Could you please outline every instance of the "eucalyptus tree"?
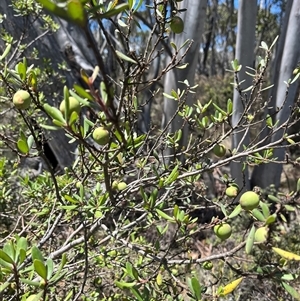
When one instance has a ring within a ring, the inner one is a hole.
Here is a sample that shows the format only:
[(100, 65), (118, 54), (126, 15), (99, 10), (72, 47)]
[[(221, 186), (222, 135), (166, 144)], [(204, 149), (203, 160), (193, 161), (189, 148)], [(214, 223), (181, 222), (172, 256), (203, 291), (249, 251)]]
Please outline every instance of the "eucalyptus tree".
[[(181, 14), (184, 24), (184, 31), (179, 34), (174, 34), (171, 40), (176, 46), (179, 51), (175, 50), (176, 55), (180, 58), (181, 55), (185, 55), (181, 62), (188, 65), (183, 69), (173, 69), (165, 75), (164, 82), (164, 91), (168, 94), (170, 94), (172, 90), (177, 91), (186, 89), (186, 85), (182, 83), (186, 80), (191, 88), (194, 84), (195, 73), (197, 65), (200, 48), (200, 44), (202, 37), (205, 19), (207, 2), (206, 0), (187, 0), (180, 2), (180, 7), (186, 10)], [(189, 129), (187, 124), (184, 124), (183, 119), (178, 114), (178, 105), (180, 98), (176, 101), (165, 96), (164, 101), (162, 128), (164, 128), (168, 125), (168, 129), (171, 134), (180, 129), (183, 128), (182, 142), (180, 142), (181, 146), (187, 146), (189, 138)], [(185, 101), (187, 105), (192, 106), (193, 102), (193, 98), (191, 94), (187, 94)], [(187, 47), (179, 48), (189, 39), (191, 43), (187, 55), (185, 52)], [(172, 155), (172, 150), (168, 149), (164, 155)]]
[[(235, 129), (232, 136), (232, 149), (236, 149), (238, 152), (243, 150), (243, 146), (249, 144), (248, 129), (239, 126), (246, 107), (249, 101), (250, 92), (241, 94), (241, 90), (250, 87), (252, 84), (252, 77), (246, 74), (246, 66), (254, 67), (254, 62), (255, 32), (257, 9), (257, 0), (239, 0), (238, 15), (237, 33), (236, 50), (236, 58), (242, 67), (238, 75), (239, 88), (234, 90), (233, 103), (234, 112), (232, 118), (232, 125)], [(231, 162), (231, 176), (236, 179), (238, 185), (241, 187), (245, 186), (246, 190), (250, 188), (247, 167), (243, 172), (243, 161), (241, 158), (241, 162)]]
[(267, 187), (272, 184), (279, 188), (283, 165), (286, 161), (285, 155), (286, 153), (286, 141), (282, 139), (288, 132), (289, 124), (292, 120), (294, 113), (294, 105), (299, 85), (298, 81), (292, 83), (288, 80), (293, 77), (293, 69), (297, 75), (298, 70), (297, 64), (300, 58), (300, 42), (298, 38), (300, 31), (300, 5), (299, 1), (287, 1), (287, 8), (284, 23), (279, 41), (277, 52), (278, 57), (275, 61), (276, 64), (273, 69), (273, 74), (274, 86), (271, 92), (271, 101), (267, 111), (273, 120), (273, 124), (276, 125), (276, 130), (272, 129), (263, 130), (262, 144), (271, 143), (278, 144), (274, 151), (275, 162), (270, 163), (258, 166), (254, 169), (252, 180), (253, 185), (259, 185), (263, 187)]

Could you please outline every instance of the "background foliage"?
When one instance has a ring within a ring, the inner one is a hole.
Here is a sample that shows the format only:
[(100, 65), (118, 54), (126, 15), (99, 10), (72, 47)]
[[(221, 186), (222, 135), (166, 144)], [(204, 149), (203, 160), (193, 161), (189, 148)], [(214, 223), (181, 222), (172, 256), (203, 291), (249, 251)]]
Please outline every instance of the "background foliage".
[[(231, 99), (235, 87), (244, 98), (238, 78), (241, 66), (235, 59), (237, 11), (234, 1), (208, 1), (204, 36), (201, 45), (195, 87), (186, 81), (163, 93), (162, 80), (167, 73), (185, 68), (184, 58), (189, 55), (191, 40), (182, 45), (172, 43), (171, 18), (182, 14), (187, 1), (162, 1), (67, 1), (12, 1), (1, 13), (1, 30), (2, 48), (0, 80), (1, 84), (0, 181), (0, 300), (222, 300), (300, 300), (299, 273), (299, 222), (298, 212), (300, 188), (297, 131), (300, 104), (296, 98), (288, 123), (278, 127), (263, 111), (270, 103), (268, 86), (272, 83), (272, 67), (276, 54), (276, 37), (279, 33), (286, 7), (286, 1), (261, 1), (257, 15), (256, 38), (256, 63), (250, 71), (253, 77), (252, 102), (245, 107), (240, 123), (251, 135), (251, 142), (240, 153), (231, 147), (230, 137), (235, 129), (230, 121), (235, 111)], [(287, 176), (282, 178), (280, 187), (252, 187), (258, 203), (250, 210), (239, 203), (246, 190), (236, 184), (230, 173), (229, 164), (242, 158), (250, 170), (261, 164), (270, 164), (275, 147), (286, 147), (287, 158), (284, 167)], [(169, 125), (161, 127), (163, 97), (170, 99), (177, 105), (176, 113), (170, 122), (179, 117), (183, 119), (183, 126), (174, 132), (169, 131)], [(279, 144), (261, 144), (259, 132), (267, 128), (272, 133), (283, 128), (287, 131)], [(13, 97), (20, 90), (29, 92), (27, 108), (18, 107)], [(184, 125), (188, 126), (190, 133), (187, 146), (180, 146)], [(228, 238), (217, 232), (216, 227), (230, 224), (231, 232)], [(299, 70), (296, 65), (291, 84), (297, 85)], [(194, 100), (193, 106), (187, 105), (186, 100), (191, 94)], [(165, 151), (172, 149), (171, 156)]]

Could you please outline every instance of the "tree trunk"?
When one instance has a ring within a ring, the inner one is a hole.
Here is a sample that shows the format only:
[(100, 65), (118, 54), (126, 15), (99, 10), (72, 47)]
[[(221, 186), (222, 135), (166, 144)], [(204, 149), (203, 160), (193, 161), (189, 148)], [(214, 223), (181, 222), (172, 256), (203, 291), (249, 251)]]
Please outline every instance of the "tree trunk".
[[(60, 29), (54, 34), (44, 34), (45, 30), (42, 29), (43, 23), (39, 17), (32, 23), (34, 16), (16, 16), (12, 7), (10, 1), (1, 1), (0, 15), (6, 15), (6, 19), (0, 25), (3, 28), (18, 41), (22, 36), (21, 44), (30, 44), (24, 51), (12, 49), (13, 56), (8, 55), (9, 68), (13, 68), (21, 59), (25, 55), (28, 60), (28, 65), (33, 64), (36, 66), (42, 66), (42, 58), (51, 60), (51, 68), (57, 71), (58, 67), (65, 59), (64, 52), (67, 45), (71, 46), (76, 56), (75, 59), (79, 69), (83, 68), (88, 70), (92, 70), (94, 66), (93, 56), (79, 28), (75, 27), (64, 21), (54, 18), (53, 19), (60, 25)], [(59, 130), (45, 133), (48, 144), (55, 156), (61, 168), (72, 165), (74, 159), (74, 152), (76, 145), (68, 143), (69, 139), (65, 135), (65, 131)], [(53, 81), (54, 85), (50, 85), (43, 91), (49, 104), (58, 107), (62, 97), (54, 97), (53, 93), (62, 95), (63, 89), (63, 83), (54, 76), (48, 80)], [(76, 80), (75, 75), (71, 72), (65, 74), (67, 81), (67, 85), (71, 88)], [(30, 59), (30, 54), (33, 49), (34, 46), (43, 57), (38, 61)], [(0, 39), (0, 47), (4, 48), (4, 41)], [(17, 46), (14, 43), (13, 47)]]
[[(300, 32), (300, 1), (292, 1), (293, 3), (288, 21), (287, 32), (283, 49), (282, 58), (278, 60), (278, 64), (280, 64), (280, 68), (274, 70), (280, 70), (277, 74), (278, 78), (278, 84), (276, 85), (272, 100), (272, 111), (275, 112), (276, 108), (280, 108), (277, 114), (275, 114), (273, 119), (278, 123), (277, 128), (281, 126), (289, 119), (291, 111), (297, 91), (298, 85), (298, 81), (290, 86), (286, 97), (287, 86), (283, 83), (292, 77), (292, 73), (300, 57), (300, 44), (299, 40)], [(256, 167), (253, 173), (252, 180), (252, 185), (258, 185), (265, 188), (272, 184), (273, 184), (278, 188), (280, 184), (280, 180), (282, 171), (282, 164), (278, 163), (270, 163), (262, 165)], [(279, 148), (274, 150), (274, 154), (273, 157), (278, 159), (275, 161), (284, 161), (285, 157), (285, 148)], [(271, 142), (275, 142), (281, 139), (286, 131), (285, 129), (281, 129), (271, 136)]]
[[(257, 8), (257, 0), (239, 0), (238, 17), (238, 26), (236, 52), (236, 58), (242, 67), (241, 71), (239, 73), (239, 82), (244, 81), (241, 85), (242, 90), (252, 85), (252, 77), (245, 74), (246, 69), (244, 68), (247, 66), (253, 67), (254, 61), (255, 31)], [(243, 145), (247, 146), (249, 143), (249, 136), (245, 134), (245, 130), (239, 127), (239, 122), (244, 110), (244, 108), (248, 94), (247, 94), (241, 98), (237, 90), (235, 89), (233, 99), (233, 109), (234, 113), (232, 119), (232, 126), (237, 128), (234, 132), (232, 138), (232, 149), (237, 149), (238, 153), (243, 150)], [(247, 167), (243, 171), (243, 160), (242, 160), (231, 163), (231, 174), (240, 188), (249, 189), (250, 187)]]
[[(188, 39), (193, 39), (193, 44), (183, 62), (189, 64), (184, 70), (174, 69), (166, 74), (164, 81), (164, 91), (169, 95), (172, 89), (177, 90), (177, 88), (184, 89), (187, 87), (177, 82), (180, 81), (188, 80), (190, 86), (194, 86), (194, 78), (198, 60), (199, 51), (203, 30), (206, 13), (207, 0), (186, 0), (180, 3), (183, 5), (181, 7), (188, 10), (180, 16), (183, 18), (185, 26), (184, 28), (184, 32), (175, 36), (173, 40), (178, 48)], [(183, 126), (183, 121), (181, 117), (177, 115), (171, 123), (168, 130), (171, 134), (183, 127), (183, 133), (180, 145), (181, 147), (186, 146), (189, 138), (189, 131), (187, 125)], [(164, 129), (173, 117), (178, 107), (177, 102), (164, 97), (164, 108), (162, 125)], [(192, 105), (192, 95), (189, 94), (186, 101), (187, 105)], [(173, 155), (173, 150), (167, 149), (163, 155)], [(181, 49), (179, 55), (185, 51)]]

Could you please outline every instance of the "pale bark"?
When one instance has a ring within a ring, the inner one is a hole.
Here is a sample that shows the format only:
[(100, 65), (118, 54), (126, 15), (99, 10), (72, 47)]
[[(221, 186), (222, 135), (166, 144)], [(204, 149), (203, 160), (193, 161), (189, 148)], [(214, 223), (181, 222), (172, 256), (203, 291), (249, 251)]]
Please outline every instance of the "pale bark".
[[(13, 36), (16, 41), (20, 41), (20, 44), (30, 44), (24, 52), (19, 51), (14, 48), (11, 52), (12, 56), (8, 56), (9, 67), (13, 68), (25, 55), (28, 59), (28, 65), (33, 64), (36, 66), (40, 66), (43, 57), (51, 59), (51, 68), (57, 69), (58, 64), (63, 62), (65, 58), (64, 53), (66, 45), (71, 45), (76, 55), (78, 68), (83, 68), (88, 70), (92, 70), (94, 65), (93, 56), (83, 36), (78, 28), (58, 19), (54, 19), (60, 24), (60, 29), (54, 34), (44, 34), (45, 31), (42, 29), (43, 23), (38, 17), (32, 24), (33, 16), (28, 16), (22, 17), (15, 14), (11, 5), (11, 1), (1, 1), (0, 14), (6, 15), (6, 18), (0, 26)], [(68, 143), (69, 139), (65, 135), (65, 131), (61, 130), (46, 133), (48, 143), (58, 162), (61, 168), (72, 165), (74, 159), (74, 152), (76, 145)], [(54, 78), (48, 79), (55, 82), (53, 86), (44, 87), (43, 92), (46, 96), (47, 102), (51, 105), (58, 106), (62, 98), (53, 98), (53, 92), (59, 93), (61, 91), (62, 96), (63, 84)], [(76, 79), (73, 72), (65, 73), (68, 85), (71, 88)], [(40, 60), (34, 60), (30, 59), (29, 55), (34, 46), (39, 52)], [(4, 49), (4, 42), (0, 39), (0, 46)], [(15, 43), (12, 47), (16, 47)]]
[[(252, 77), (245, 74), (246, 66), (253, 67), (254, 62), (255, 30), (257, 10), (257, 0), (239, 0), (238, 17), (238, 26), (236, 52), (236, 58), (242, 67), (241, 71), (239, 73), (239, 82), (244, 81), (241, 85), (241, 89), (244, 89), (252, 85)], [(240, 119), (243, 113), (249, 93), (244, 94), (242, 98), (237, 90), (235, 89), (233, 99), (233, 109), (234, 113), (232, 119), (232, 126), (237, 128), (234, 132), (232, 138), (232, 149), (237, 149), (238, 152), (243, 151), (243, 145), (247, 146), (249, 143), (249, 136), (245, 134), (245, 130), (240, 127), (239, 126)], [(243, 160), (231, 163), (231, 174), (240, 188), (249, 189), (250, 187), (248, 172), (248, 169), (243, 170)]]
[[(166, 74), (164, 82), (164, 90), (168, 95), (173, 88), (176, 92), (178, 88), (185, 89), (186, 86), (177, 82), (180, 81), (188, 80), (190, 86), (194, 86), (194, 78), (197, 65), (204, 24), (206, 13), (207, 0), (186, 0), (181, 3), (181, 7), (187, 8), (187, 11), (179, 16), (183, 18), (185, 26), (183, 33), (175, 35), (173, 40), (178, 48), (188, 39), (193, 40), (193, 44), (183, 62), (188, 64), (187, 68), (181, 70), (179, 69), (174, 69)], [(164, 128), (173, 117), (176, 112), (178, 103), (165, 97), (164, 99), (164, 106), (162, 127)], [(177, 115), (171, 123), (168, 132), (173, 133), (182, 127), (183, 125), (183, 121), (181, 117)], [(183, 126), (183, 131), (181, 146), (186, 146), (189, 138), (189, 131), (187, 126)], [(192, 95), (188, 95), (186, 103), (191, 106), (193, 101)], [(165, 155), (173, 155), (173, 150), (169, 149), (165, 151)], [(184, 49), (179, 53), (179, 55), (183, 53)]]
[[(277, 114), (274, 115), (274, 122), (278, 121), (277, 128), (282, 126), (290, 117), (290, 110), (293, 105), (297, 91), (298, 85), (298, 81), (289, 87), (288, 95), (286, 98), (286, 85), (284, 82), (293, 77), (292, 73), (295, 68), (300, 57), (300, 43), (299, 39), (300, 33), (300, 1), (293, 1), (293, 3), (289, 17), (282, 57), (281, 62), (279, 59), (280, 66), (278, 75), (278, 82), (275, 89), (272, 100), (273, 112), (278, 108), (280, 109)], [(272, 184), (273, 184), (278, 188), (280, 184), (280, 180), (282, 171), (282, 164), (276, 163), (270, 163), (256, 167), (254, 172), (252, 181), (253, 185), (258, 185), (264, 188)], [(285, 148), (279, 148), (274, 150), (274, 158), (277, 158), (277, 161), (283, 161), (285, 157)], [(280, 140), (287, 129), (281, 129), (271, 136), (271, 142), (275, 142)]]

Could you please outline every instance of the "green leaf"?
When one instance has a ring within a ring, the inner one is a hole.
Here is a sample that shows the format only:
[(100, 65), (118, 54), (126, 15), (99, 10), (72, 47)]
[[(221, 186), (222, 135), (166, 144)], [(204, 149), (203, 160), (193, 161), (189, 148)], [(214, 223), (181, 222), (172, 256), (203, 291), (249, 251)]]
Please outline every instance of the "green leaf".
[(14, 243), (11, 241), (10, 241), (6, 243), (3, 248), (3, 252), (4, 252), (13, 260), (17, 259), (16, 258), (16, 252)]
[(263, 214), (265, 218), (267, 218), (271, 215), (270, 214), (269, 206), (265, 203), (261, 201), (260, 200), (259, 206), (261, 207), (262, 211)]
[(69, 20), (73, 22), (79, 26), (84, 28), (86, 26), (87, 22), (87, 18), (86, 13), (82, 4), (81, 1), (77, 0), (68, 0), (67, 3), (67, 13)]
[(255, 233), (256, 229), (253, 225), (248, 235), (246, 242), (245, 250), (247, 254), (250, 254), (252, 251), (253, 246), (255, 237)]
[(115, 281), (116, 286), (122, 289), (125, 288), (130, 288), (135, 286), (136, 284), (136, 282), (125, 282)]
[(67, 263), (67, 259), (66, 254), (65, 252), (62, 256), (62, 258), (58, 269), (55, 274), (50, 280), (51, 281), (56, 281), (61, 278), (62, 278), (62, 276), (66, 273), (62, 273), (62, 270), (66, 263)]
[(34, 142), (34, 138), (33, 135), (29, 135), (29, 137), (27, 139), (27, 143), (29, 150), (31, 149)]
[(65, 206), (60, 206), (59, 208), (63, 209), (67, 211), (71, 211), (77, 208), (79, 206), (77, 205), (68, 205), (70, 206), (67, 205)]
[(0, 61), (1, 61), (7, 56), (11, 49), (12, 45), (10, 44), (8, 44), (5, 49), (3, 53), (0, 57)]
[(14, 262), (13, 260), (7, 253), (0, 249), (0, 258), (4, 261), (8, 263), (13, 264)]
[(39, 301), (42, 296), (44, 293), (44, 291), (43, 291), (39, 292), (39, 293), (35, 295), (31, 295), (26, 298), (26, 301)]
[(251, 211), (251, 212), (254, 217), (258, 220), (264, 222), (265, 222), (266, 218), (265, 217), (259, 209), (256, 208)]
[(273, 126), (273, 122), (272, 117), (268, 114), (267, 113), (266, 119), (266, 123), (269, 128), (272, 128)]
[(28, 77), (28, 82), (27, 80), (28, 85), (32, 88), (33, 91), (36, 91), (37, 89), (37, 79), (36, 75), (34, 71), (30, 71)]
[(294, 299), (299, 300), (300, 300), (300, 293), (292, 287), (286, 283), (284, 282), (282, 282), (282, 285), (284, 288)]
[(228, 99), (227, 104), (227, 114), (230, 115), (232, 113), (233, 109), (233, 103), (231, 99)]
[(124, 3), (119, 5), (118, 5), (114, 8), (104, 13), (100, 14), (99, 15), (100, 18), (109, 18), (118, 14), (128, 9), (129, 9), (129, 7), (128, 3)]
[(201, 300), (202, 294), (202, 288), (200, 284), (199, 283), (198, 279), (196, 277), (192, 277), (191, 280), (191, 286), (193, 293), (196, 298), (196, 300)]
[(21, 62), (19, 63), (18, 63), (16, 67), (17, 69), (17, 71), (22, 81), (24, 81), (26, 78), (26, 70), (27, 72), (25, 65)]
[(145, 301), (145, 300), (138, 290), (137, 291), (136, 287), (130, 287), (129, 289), (136, 298), (138, 301)]
[(35, 246), (33, 246), (31, 250), (32, 260), (34, 261), (36, 259), (40, 260), (42, 263), (44, 260), (44, 258), (40, 250)]
[(10, 282), (6, 282), (0, 285), (0, 293), (4, 291), (10, 284)]
[(277, 203), (281, 203), (280, 199), (272, 195), (268, 195), (268, 198), (272, 201), (276, 202)]
[(296, 274), (284, 274), (281, 276), (281, 280), (291, 281), (294, 280), (298, 279), (298, 275)]
[(43, 106), (45, 110), (53, 119), (57, 120), (66, 125), (66, 122), (61, 112), (61, 111), (56, 108), (51, 106), (48, 104), (44, 104), (44, 106)]
[[(82, 97), (87, 99), (91, 101), (95, 101), (94, 100), (93, 96), (80, 86), (75, 84), (74, 86), (73, 86), (76, 92)], [(70, 89), (70, 94), (74, 97), (79, 101), (81, 101), (77, 98), (75, 97), (78, 95), (71, 90)], [(86, 103), (80, 102), (83, 103), (85, 105), (90, 106), (90, 104), (89, 102), (84, 100), (85, 102)]]
[(29, 152), (29, 148), (27, 144), (27, 141), (26, 141), (19, 139), (17, 142), (17, 147), (20, 152), (24, 154), (27, 154)]
[(169, 185), (175, 181), (179, 175), (178, 169), (178, 165), (176, 165), (168, 177), (165, 181), (164, 183), (165, 185)]
[(242, 210), (241, 206), (239, 203), (236, 207), (228, 217), (229, 218), (233, 218), (237, 216)]
[(271, 215), (266, 219), (265, 224), (266, 225), (268, 225), (274, 223), (276, 220), (277, 216), (275, 213)]
[(24, 249), (20, 249), (19, 252), (19, 262), (20, 264), (23, 263), (26, 258), (27, 254), (26, 256), (26, 251)]
[(222, 114), (223, 116), (227, 116), (227, 112), (226, 112), (217, 105), (214, 103), (212, 103), (216, 110)]
[(43, 262), (40, 260), (36, 259), (33, 261), (34, 267), (34, 269), (36, 272), (42, 279), (47, 280), (47, 269)]
[(126, 271), (129, 276), (133, 279), (138, 280), (139, 276), (137, 271), (135, 267), (129, 262), (126, 262)]
[(47, 271), (47, 278), (48, 280), (51, 279), (53, 273), (54, 267), (54, 263), (52, 259), (50, 258), (49, 257), (46, 261)]
[(158, 215), (162, 217), (162, 218), (170, 221), (174, 221), (174, 218), (168, 215), (162, 211), (156, 208), (157, 209), (155, 209)]
[(127, 61), (132, 63), (137, 64), (137, 62), (131, 58), (120, 52), (121, 51), (116, 50), (116, 52), (117, 56), (121, 58), (122, 60)]
[(299, 192), (300, 192), (300, 177), (297, 181), (296, 191)]

